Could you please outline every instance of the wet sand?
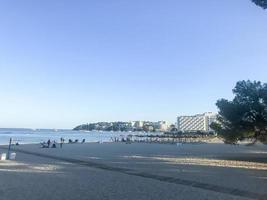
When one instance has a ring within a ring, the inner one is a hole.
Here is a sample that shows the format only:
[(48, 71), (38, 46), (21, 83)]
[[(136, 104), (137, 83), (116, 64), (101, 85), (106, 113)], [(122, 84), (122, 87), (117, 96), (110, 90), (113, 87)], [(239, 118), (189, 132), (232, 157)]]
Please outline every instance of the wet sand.
[[(17, 154), (17, 161), (0, 161), (0, 183), (1, 199), (87, 199), (267, 199), (267, 145), (262, 145), (247, 146), (241, 145), (234, 146), (221, 144), (188, 144), (180, 146), (163, 144), (149, 144), (137, 143), (133, 144), (117, 143), (106, 143), (102, 144), (90, 143), (86, 144), (65, 144), (62, 149), (44, 149), (37, 145), (23, 145), (15, 147)], [(5, 151), (0, 148), (0, 152)]]

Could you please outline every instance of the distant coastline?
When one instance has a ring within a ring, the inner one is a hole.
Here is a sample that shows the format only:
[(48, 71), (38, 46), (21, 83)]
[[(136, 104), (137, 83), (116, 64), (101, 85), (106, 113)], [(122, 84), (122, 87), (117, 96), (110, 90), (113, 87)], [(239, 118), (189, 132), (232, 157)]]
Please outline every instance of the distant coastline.
[(58, 129), (44, 128), (40, 128), (36, 129), (32, 128), (0, 128), (0, 131), (70, 131), (73, 129)]
[(91, 123), (83, 124), (79, 125), (72, 129), (75, 131), (82, 131), (80, 130), (87, 131), (105, 131), (110, 132), (108, 131), (120, 132), (118, 131), (125, 132), (165, 132), (170, 130), (171, 127), (172, 129), (174, 125), (170, 125), (165, 121), (152, 122), (148, 121), (132, 121), (128, 122), (103, 122)]

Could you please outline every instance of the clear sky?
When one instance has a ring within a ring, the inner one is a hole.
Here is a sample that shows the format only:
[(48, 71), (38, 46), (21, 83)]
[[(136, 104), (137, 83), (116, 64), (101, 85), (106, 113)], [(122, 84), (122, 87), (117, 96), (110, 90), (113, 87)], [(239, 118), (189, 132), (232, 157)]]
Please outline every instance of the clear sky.
[(256, 6), (249, 0), (225, 0), (221, 1), (207, 0), (200, 1), (172, 0), (33, 0), (0, 0), (0, 127), (63, 128), (71, 128), (81, 123), (101, 121), (164, 120), (175, 122), (177, 115), (201, 113), (207, 111), (217, 111), (215, 103), (218, 98), (232, 98), (232, 89), (238, 80), (249, 79), (267, 82), (267, 11)]

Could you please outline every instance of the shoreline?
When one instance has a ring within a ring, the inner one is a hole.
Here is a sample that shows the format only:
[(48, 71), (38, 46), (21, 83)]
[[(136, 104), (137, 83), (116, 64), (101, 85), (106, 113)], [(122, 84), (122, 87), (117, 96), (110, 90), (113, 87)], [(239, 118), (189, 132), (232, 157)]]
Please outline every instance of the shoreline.
[[(151, 139), (140, 140), (126, 141), (128, 140), (120, 141), (100, 141), (102, 140), (96, 141), (88, 141), (83, 143), (79, 142), (75, 143), (63, 143), (63, 145), (67, 145), (90, 144), (104, 144), (108, 143), (108, 144), (112, 143), (117, 144), (115, 143), (136, 144), (154, 144), (173, 145), (186, 145), (193, 144), (191, 145), (210, 144), (223, 144), (231, 146), (245, 145), (246, 146), (263, 145), (267, 145), (260, 142), (252, 143), (253, 142), (247, 140), (241, 141), (240, 141), (236, 144), (230, 144), (224, 143), (222, 139), (220, 138), (207, 139), (201, 138), (195, 138), (195, 140), (188, 140), (184, 140), (184, 138), (178, 138), (183, 140), (157, 140), (157, 137), (155, 137), (154, 140), (150, 138)], [(29, 145), (39, 145), (42, 143), (40, 142), (31, 142), (27, 143), (19, 143), (19, 145), (17, 145), (13, 143), (11, 145), (12, 147), (16, 146)], [(9, 144), (0, 144), (0, 146), (9, 146)], [(60, 145), (60, 143), (56, 141), (56, 145)]]

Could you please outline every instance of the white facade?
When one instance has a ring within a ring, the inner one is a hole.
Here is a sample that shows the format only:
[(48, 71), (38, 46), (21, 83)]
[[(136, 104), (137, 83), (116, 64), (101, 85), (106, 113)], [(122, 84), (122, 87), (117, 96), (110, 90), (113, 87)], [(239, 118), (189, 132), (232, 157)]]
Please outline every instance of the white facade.
[(153, 124), (156, 130), (163, 131), (167, 131), (169, 126), (168, 123), (169, 122), (163, 121), (157, 121), (159, 122), (154, 122), (154, 124)]
[(165, 121), (161, 121), (159, 122), (160, 124), (160, 130), (163, 131), (167, 131), (169, 127), (168, 123)]
[(142, 128), (144, 124), (144, 122), (142, 121), (135, 121), (134, 127), (137, 128)]
[(212, 131), (210, 127), (210, 125), (214, 120), (215, 122), (217, 114), (210, 112), (206, 112), (208, 113), (194, 115), (192, 116), (178, 116), (177, 121), (177, 127), (179, 131), (202, 131), (207, 132)]

